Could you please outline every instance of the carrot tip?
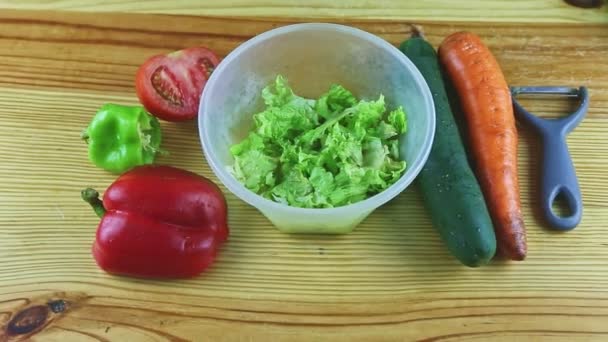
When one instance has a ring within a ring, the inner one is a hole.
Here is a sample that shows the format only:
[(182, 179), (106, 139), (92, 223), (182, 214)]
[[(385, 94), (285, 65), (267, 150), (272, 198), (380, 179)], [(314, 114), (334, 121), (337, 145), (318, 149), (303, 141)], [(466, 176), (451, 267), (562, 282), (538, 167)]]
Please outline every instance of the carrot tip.
[(498, 246), (496, 257), (498, 259), (508, 260), (515, 261), (525, 261), (527, 254), (527, 249), (525, 245), (524, 246), (506, 247), (501, 248), (501, 246)]

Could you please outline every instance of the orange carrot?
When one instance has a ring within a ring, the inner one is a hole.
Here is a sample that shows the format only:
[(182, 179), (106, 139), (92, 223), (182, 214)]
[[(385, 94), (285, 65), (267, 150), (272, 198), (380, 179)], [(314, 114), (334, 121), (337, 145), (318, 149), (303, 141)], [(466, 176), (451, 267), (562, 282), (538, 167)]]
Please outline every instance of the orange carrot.
[(475, 161), (474, 168), (481, 186), (493, 223), (497, 239), (497, 248), (500, 255), (512, 260), (523, 260), (527, 254), (526, 231), (522, 216), (519, 191), (517, 165), (517, 149), (518, 139), (511, 99), (510, 91), (497, 61), (478, 36), (468, 32), (457, 32), (447, 37), (441, 44), (439, 50), (440, 59), (460, 98), (465, 121), (468, 128), (470, 151)]

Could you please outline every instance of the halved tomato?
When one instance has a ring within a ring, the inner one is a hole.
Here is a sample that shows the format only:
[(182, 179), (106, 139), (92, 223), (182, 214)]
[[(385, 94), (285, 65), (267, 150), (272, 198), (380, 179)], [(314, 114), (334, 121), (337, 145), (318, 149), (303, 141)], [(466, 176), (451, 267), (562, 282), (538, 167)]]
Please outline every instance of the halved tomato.
[(199, 101), (204, 86), (213, 71), (219, 63), (219, 59), (214, 52), (204, 47), (194, 47), (173, 52), (166, 55), (159, 55), (149, 58), (139, 69), (136, 76), (136, 92), (142, 105), (152, 114), (161, 119), (169, 121), (182, 121), (191, 119), (197, 116)]

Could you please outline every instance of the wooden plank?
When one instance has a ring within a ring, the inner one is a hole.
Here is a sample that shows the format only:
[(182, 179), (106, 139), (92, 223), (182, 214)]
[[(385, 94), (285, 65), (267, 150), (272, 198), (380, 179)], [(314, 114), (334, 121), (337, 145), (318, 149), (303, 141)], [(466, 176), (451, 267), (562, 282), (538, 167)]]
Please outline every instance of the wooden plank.
[(532, 23), (543, 22), (564, 23), (568, 22), (591, 23), (607, 23), (608, 19), (606, 7), (602, 9), (583, 9), (570, 6), (563, 0), (537, 0), (533, 1), (523, 0), (472, 0), (464, 1), (442, 0), (409, 1), (395, 0), (372, 1), (360, 0), (327, 1), (323, 0), (231, 0), (215, 1), (177, 0), (173, 1), (153, 0), (144, 1), (128, 0), (124, 1), (106, 0), (1, 0), (0, 8), (12, 9), (85, 11), (92, 12), (120, 12), (220, 16), (255, 16), (327, 18), (360, 18), (417, 20), (493, 22), (527, 22)]
[[(317, 236), (293, 237), (279, 233), (254, 209), (227, 193), (232, 234), (213, 269), (197, 279), (177, 281), (153, 281), (109, 276), (97, 269), (89, 253), (97, 219), (79, 197), (79, 190), (88, 185), (103, 189), (115, 178), (89, 164), (79, 134), (99, 106), (106, 102), (136, 104), (132, 81), (137, 66), (149, 55), (203, 43), (224, 55), (249, 37), (289, 21), (251, 18), (234, 19), (127, 14), (99, 14), (4, 11), (0, 13), (0, 271), (0, 340), (8, 339), (5, 328), (8, 321), (24, 309), (39, 306), (57, 309), (46, 316), (47, 325), (32, 337), (47, 340), (182, 340), (364, 340), (512, 340), (518, 338), (582, 341), (607, 339), (608, 293), (608, 238), (604, 232), (608, 217), (608, 139), (608, 65), (602, 62), (608, 52), (607, 25), (507, 24), (414, 22), (421, 25), (434, 45), (454, 30), (469, 29), (481, 35), (499, 59), (511, 84), (544, 84), (587, 85), (593, 95), (588, 116), (568, 139), (584, 195), (585, 211), (582, 225), (568, 234), (556, 234), (543, 228), (535, 211), (537, 144), (529, 130), (521, 128), (520, 173), (524, 211), (529, 230), (530, 256), (522, 263), (497, 262), (481, 269), (466, 269), (449, 256), (432, 227), (415, 186), (375, 212), (353, 234), (337, 237)], [(216, 179), (203, 159), (194, 122), (178, 124), (164, 123), (165, 147), (172, 154), (160, 160)], [(339, 22), (355, 25), (397, 44), (409, 34), (409, 25), (395, 21), (364, 20)], [(555, 115), (570, 106), (564, 102), (531, 101), (525, 105), (542, 115)], [(10, 336), (16, 341), (28, 335)]]

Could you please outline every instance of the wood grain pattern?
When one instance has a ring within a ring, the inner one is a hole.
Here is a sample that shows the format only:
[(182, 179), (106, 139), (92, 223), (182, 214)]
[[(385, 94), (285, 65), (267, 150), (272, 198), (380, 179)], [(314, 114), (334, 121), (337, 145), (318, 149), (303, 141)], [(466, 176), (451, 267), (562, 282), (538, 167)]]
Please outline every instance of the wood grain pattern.
[(207, 0), (176, 0), (172, 1), (160, 0), (150, 0), (144, 1), (128, 0), (0, 0), (0, 8), (10, 9), (86, 11), (91, 12), (123, 12), (218, 16), (256, 16), (326, 18), (361, 18), (451, 21), (516, 22), (539, 22), (562, 23), (572, 22), (587, 23), (608, 23), (608, 13), (606, 8), (583, 9), (570, 6), (563, 0), (537, 0), (533, 1), (523, 0), (470, 0), (464, 1), (442, 0), (409, 1), (397, 0), (388, 0), (378, 1), (356, 0), (327, 1), (323, 0), (225, 0), (221, 1)]
[[(431, 341), (510, 341), (515, 339), (581, 341), (608, 340), (608, 239), (605, 228), (608, 220), (608, 139), (608, 64), (602, 63), (608, 53), (608, 25), (539, 25), (523, 27), (516, 24), (443, 23), (416, 21), (435, 45), (454, 30), (472, 29), (486, 41), (504, 68), (508, 81), (514, 85), (549, 84), (588, 85), (592, 98), (588, 116), (568, 139), (584, 197), (585, 211), (582, 225), (568, 234), (557, 234), (544, 229), (535, 212), (535, 175), (538, 168), (535, 139), (527, 129), (521, 127), (520, 176), (525, 217), (529, 227), (529, 259), (522, 263), (497, 262), (481, 269), (466, 269), (449, 256), (432, 227), (414, 186), (370, 216), (354, 233), (344, 236), (290, 236), (279, 233), (257, 211), (228, 194), (232, 235), (211, 271), (196, 279), (177, 281), (153, 281), (109, 276), (97, 269), (89, 251), (98, 219), (79, 198), (79, 190), (89, 185), (103, 190), (115, 178), (89, 164), (79, 135), (97, 108), (105, 102), (136, 104), (132, 80), (137, 67), (148, 55), (203, 43), (223, 55), (253, 35), (289, 22), (281, 20), (203, 18), (129, 14), (78, 14), (42, 12), (1, 11), (0, 16), (0, 246), (0, 340), (97, 341), (157, 341), (161, 340), (384, 341), (420, 340)], [(159, 160), (215, 178), (206, 164), (199, 145), (195, 122), (181, 124), (163, 123), (166, 149), (172, 154)], [(340, 21), (368, 30), (396, 44), (408, 35), (410, 27), (402, 21)], [(565, 102), (527, 101), (529, 109), (542, 115), (554, 115), (569, 107)], [(42, 328), (18, 335), (10, 334), (22, 312), (46, 314), (19, 320), (20, 326), (43, 317)]]

